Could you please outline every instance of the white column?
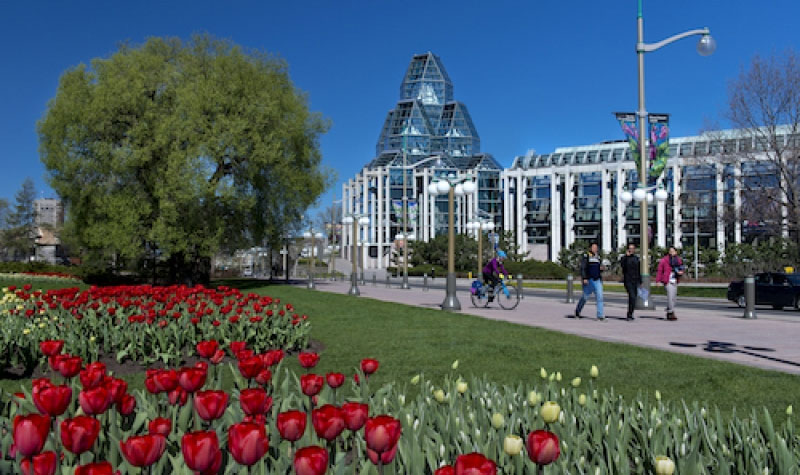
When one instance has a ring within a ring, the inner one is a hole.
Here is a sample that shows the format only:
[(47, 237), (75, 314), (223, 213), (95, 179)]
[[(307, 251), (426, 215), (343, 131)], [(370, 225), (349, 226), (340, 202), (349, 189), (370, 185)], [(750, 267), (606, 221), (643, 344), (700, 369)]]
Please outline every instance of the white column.
[(611, 235), (611, 193), (608, 185), (609, 181), (608, 179), (609, 171), (605, 169), (601, 169), (601, 232), (602, 250), (606, 253), (612, 251), (613, 245)]
[(565, 240), (564, 247), (568, 247), (572, 245), (575, 240), (574, 221), (574, 216), (573, 189), (575, 177), (571, 170), (567, 169), (564, 182), (564, 193), (565, 197), (564, 202), (565, 214), (564, 218), (565, 230)]
[(724, 255), (725, 245), (724, 204), (724, 191), (723, 172), (724, 164), (717, 162), (716, 167), (716, 235), (717, 251)]
[(423, 186), (421, 192), (421, 197), (419, 205), (420, 209), (420, 223), (422, 236), (421, 239), (425, 242), (429, 242), (429, 197), (427, 189), (429, 182), (428, 169), (424, 169), (422, 174), (423, 176)]
[(561, 247), (561, 197), (558, 189), (559, 175), (551, 171), (550, 184), (550, 196), (551, 203), (550, 208), (551, 236), (551, 251), (550, 260), (557, 263)]
[(615, 249), (619, 249), (627, 244), (627, 238), (625, 225), (626, 223), (625, 210), (627, 209), (627, 205), (625, 205), (618, 199), (624, 190), (624, 184), (626, 183), (627, 175), (626, 171), (621, 168), (617, 170), (616, 193), (617, 198), (616, 217), (617, 240)]
[[(349, 200), (348, 186), (350, 182), (346, 182), (342, 184), (341, 216), (343, 217), (348, 214)], [(336, 223), (341, 225), (341, 239), (339, 244), (340, 250), (340, 257), (345, 259), (346, 253), (346, 245), (345, 247), (347, 232), (347, 227), (342, 223)]]
[[(359, 226), (359, 240), (358, 240), (360, 251), (360, 268), (366, 269), (366, 258), (367, 252), (365, 252), (369, 241), (369, 233), (370, 229), (375, 223), (374, 216), (370, 216), (370, 222), (367, 227)], [(362, 206), (361, 213), (368, 214), (370, 209), (369, 204), (369, 186), (367, 173), (365, 171), (362, 178), (362, 191), (361, 200)]]
[(681, 180), (681, 169), (680, 164), (673, 165), (673, 186), (674, 188), (672, 196), (673, 202), (673, 245), (677, 248), (682, 247), (681, 210), (681, 202), (680, 197), (682, 193)]
[[(660, 202), (656, 201), (656, 244), (660, 247), (666, 247), (666, 202)], [(659, 179), (658, 182), (660, 185), (663, 181), (663, 179)]]
[(510, 195), (510, 185), (512, 181), (504, 171), (501, 175), (502, 179), (502, 188), (503, 198), (502, 202), (503, 210), (503, 229), (507, 231), (511, 229), (511, 225), (512, 211)]
[(741, 212), (741, 208), (742, 204), (741, 199), (741, 193), (742, 189), (741, 178), (742, 171), (741, 162), (738, 161), (734, 166), (734, 207), (735, 213), (734, 236), (735, 243), (740, 244), (742, 243)]
[[(378, 255), (377, 260), (377, 268), (384, 268), (383, 259), (384, 236), (389, 243), (393, 242), (393, 236), (391, 237), (382, 229), (384, 225), (384, 215), (386, 218), (386, 224), (388, 224), (390, 220), (390, 215), (384, 213), (384, 206), (385, 200), (383, 195), (384, 181), (383, 177), (387, 170), (386, 168), (378, 168), (377, 173), (377, 204), (376, 208), (378, 211), (376, 224), (377, 234)], [(387, 192), (387, 198), (389, 197)]]
[(523, 247), (525, 210), (524, 203), (525, 191), (524, 178), (520, 169), (517, 178), (517, 195), (516, 206), (517, 212), (516, 233), (515, 231), (517, 245), (521, 251)]

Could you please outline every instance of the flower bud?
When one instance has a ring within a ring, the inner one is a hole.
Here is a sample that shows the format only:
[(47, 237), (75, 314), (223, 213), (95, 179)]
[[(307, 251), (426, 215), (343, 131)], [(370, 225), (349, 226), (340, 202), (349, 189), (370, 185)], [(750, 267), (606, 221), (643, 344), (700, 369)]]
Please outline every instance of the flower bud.
[(585, 394), (581, 394), (579, 397), (578, 401), (579, 405), (583, 406), (586, 404), (587, 398)]
[(786, 410), (786, 414), (787, 416), (791, 416), (793, 413), (793, 409), (792, 405), (789, 405)]
[(529, 392), (528, 399), (529, 405), (534, 406), (540, 403), (541, 401), (541, 396), (534, 390)]
[(576, 387), (580, 386), (581, 382), (581, 378), (579, 377), (577, 377), (573, 379), (571, 383), (573, 387)]
[(504, 450), (507, 455), (514, 456), (520, 454), (521, 450), (523, 446), (523, 440), (518, 436), (514, 435), (510, 435), (505, 437), (504, 442)]
[(599, 375), (599, 371), (596, 365), (592, 365), (591, 369), (590, 370), (590, 376), (593, 378), (597, 378)]
[(675, 470), (675, 464), (669, 457), (663, 456), (657, 456), (655, 462), (655, 469), (656, 475), (672, 475)]
[(491, 420), (492, 426), (496, 429), (500, 429), (504, 424), (504, 418), (502, 414), (498, 413), (494, 413)]
[(434, 392), (434, 397), (438, 403), (443, 403), (446, 399), (444, 391), (441, 389), (439, 389)]
[(455, 360), (452, 364), (452, 369), (455, 370), (458, 368), (459, 364), (459, 360)]
[(410, 381), (412, 385), (416, 385), (419, 383), (420, 379), (420, 375), (418, 374), (413, 377), (412, 377)]
[(548, 376), (548, 374), (546, 370), (542, 367), (540, 370), (540, 375), (542, 379), (546, 379)]
[(656, 400), (660, 401), (661, 399), (661, 394), (659, 390), (656, 390), (655, 392), (655, 396)]
[(562, 376), (560, 371), (556, 373), (556, 381), (558, 381), (558, 382), (562, 381)]
[(540, 411), (541, 416), (545, 423), (552, 423), (557, 421), (561, 412), (561, 409), (557, 402), (549, 401), (543, 404)]
[(467, 390), (468, 389), (468, 385), (466, 382), (462, 381), (458, 381), (456, 385), (457, 390), (460, 394), (464, 394)]

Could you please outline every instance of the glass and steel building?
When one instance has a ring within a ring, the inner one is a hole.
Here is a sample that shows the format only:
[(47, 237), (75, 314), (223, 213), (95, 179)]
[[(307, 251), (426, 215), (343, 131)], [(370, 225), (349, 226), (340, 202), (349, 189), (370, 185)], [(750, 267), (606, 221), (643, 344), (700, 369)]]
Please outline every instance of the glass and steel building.
[[(403, 245), (402, 201), (407, 197), (410, 212), (407, 226), (412, 239), (428, 240), (447, 231), (447, 196), (431, 196), (426, 189), (439, 175), (471, 176), (477, 181), (478, 193), (457, 198), (455, 214), (457, 232), (465, 232), (467, 223), (478, 216), (501, 223), (501, 178), (502, 168), (490, 154), (481, 152), (479, 136), (465, 104), (454, 99), (454, 86), (439, 57), (429, 52), (413, 56), (401, 84), (399, 100), (387, 114), (376, 145), (376, 155), (355, 177), (342, 185), (342, 216), (367, 216), (370, 220), (369, 225), (359, 228), (360, 261), (365, 268), (381, 268), (394, 264), (391, 253)], [(349, 259), (352, 245), (352, 228), (346, 225), (343, 229), (343, 256)]]

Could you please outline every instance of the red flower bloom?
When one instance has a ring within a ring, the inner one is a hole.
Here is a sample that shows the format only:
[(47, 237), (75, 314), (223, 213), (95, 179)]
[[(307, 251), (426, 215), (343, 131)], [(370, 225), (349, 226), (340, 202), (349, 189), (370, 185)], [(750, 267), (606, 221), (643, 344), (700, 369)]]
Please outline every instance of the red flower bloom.
[(106, 386), (112, 394), (112, 399), (115, 403), (119, 404), (124, 396), (127, 392), (127, 382), (121, 379), (115, 378), (112, 377), (109, 381)]
[(102, 414), (108, 409), (113, 401), (111, 392), (103, 386), (100, 386), (95, 388), (82, 390), (79, 394), (78, 398), (80, 405), (84, 412), (89, 415)]
[(320, 358), (318, 354), (314, 352), (300, 352), (298, 355), (298, 359), (302, 367), (307, 369), (312, 368), (318, 364)]
[(434, 475), (455, 475), (455, 471), (453, 467), (449, 465), (446, 465), (441, 467), (434, 472)]
[(559, 457), (560, 453), (559, 439), (554, 433), (543, 430), (537, 430), (529, 433), (526, 444), (529, 458), (535, 463), (539, 465), (546, 465), (552, 463)]
[(268, 450), (269, 443), (264, 425), (259, 425), (252, 423), (244, 422), (230, 426), (228, 433), (228, 447), (231, 454), (238, 463), (243, 465), (250, 466), (258, 462)]
[(305, 431), (307, 421), (307, 417), (306, 413), (295, 410), (283, 412), (278, 414), (276, 423), (278, 431), (283, 439), (294, 442), (300, 439), (303, 435)]
[(150, 434), (159, 434), (168, 437), (172, 429), (172, 424), (171, 420), (163, 417), (158, 417), (149, 422), (148, 426), (148, 430)]
[(228, 394), (221, 390), (209, 390), (197, 392), (194, 397), (194, 406), (198, 416), (204, 420), (209, 421), (215, 420), (219, 418), (224, 414), (228, 400)]
[(268, 396), (266, 391), (262, 388), (255, 388), (251, 389), (245, 389), (240, 392), (239, 400), (241, 408), (245, 414), (250, 415), (265, 414), (271, 406), (272, 402), (272, 398)]
[(129, 394), (123, 394), (119, 402), (116, 403), (116, 407), (118, 412), (123, 415), (126, 416), (130, 415), (134, 410), (136, 406), (136, 399)]
[(269, 366), (273, 366), (281, 362), (283, 358), (285, 353), (282, 349), (272, 349), (274, 350), (269, 350), (263, 354), (265, 365)]
[(64, 345), (64, 340), (46, 340), (39, 343), (40, 350), (44, 355), (49, 357), (54, 356), (61, 353), (63, 349)]
[(362, 359), (360, 366), (363, 373), (368, 376), (376, 372), (379, 366), (379, 362), (374, 359), (366, 358), (368, 359)]
[(118, 475), (121, 473), (118, 471), (114, 472), (112, 467), (110, 463), (105, 461), (78, 466), (75, 471), (73, 475)]
[(255, 380), (258, 384), (263, 386), (268, 384), (271, 380), (272, 374), (270, 370), (265, 368), (260, 371), (256, 377)]
[(320, 437), (330, 441), (338, 437), (345, 427), (345, 422), (341, 408), (328, 404), (312, 411), (312, 423), (316, 433)]
[(25, 457), (30, 457), (41, 452), (48, 435), (50, 428), (50, 417), (46, 415), (32, 414), (23, 416), (19, 415), (15, 416), (13, 423), (13, 438), (15, 449)]
[(375, 464), (379, 459), (384, 463), (390, 463), (393, 459), (396, 452), (399, 439), (402, 433), (402, 427), (400, 421), (387, 415), (380, 415), (373, 418), (369, 418), (366, 422), (364, 430), (364, 434), (369, 457)]
[(358, 431), (363, 427), (368, 418), (369, 412), (369, 408), (368, 404), (353, 402), (347, 402), (342, 407), (343, 416), (344, 418), (346, 427), (352, 431)]
[(124, 441), (119, 442), (121, 451), (123, 455), (130, 464), (137, 467), (146, 467), (155, 463), (163, 454), (166, 447), (166, 439), (163, 435), (157, 434), (150, 434), (141, 436), (133, 436)]
[(300, 381), (302, 392), (309, 397), (317, 395), (321, 390), (324, 384), (323, 377), (318, 375), (311, 373), (313, 374), (305, 374), (300, 377)]
[(87, 416), (76, 416), (76, 417), (62, 421), (60, 427), (61, 428), (60, 437), (63, 447), (73, 453), (78, 455), (91, 449), (97, 438), (101, 428), (101, 424), (97, 419)]
[(82, 365), (82, 361), (80, 357), (76, 356), (70, 356), (66, 355), (58, 360), (58, 365), (57, 369), (61, 375), (65, 378), (69, 378), (73, 377), (79, 373)]
[(216, 352), (219, 348), (219, 343), (215, 340), (200, 341), (196, 345), (197, 354), (201, 357), (209, 359), (209, 358), (213, 357)]
[(222, 453), (220, 449), (216, 431), (198, 431), (184, 434), (181, 440), (181, 448), (185, 462), (190, 469), (202, 473), (218, 473), (222, 462)]
[(57, 466), (57, 457), (56, 453), (52, 451), (48, 451), (32, 457), (32, 459), (24, 458), (20, 463), (21, 473), (25, 475), (52, 475), (55, 473)]
[(232, 341), (229, 346), (231, 350), (234, 355), (238, 354), (241, 351), (245, 349), (247, 344), (246, 341)]
[(159, 392), (169, 392), (174, 390), (178, 385), (178, 374), (175, 370), (169, 369), (171, 370), (157, 370), (153, 375), (154, 386), (157, 388)]
[(241, 359), (238, 363), (238, 367), (242, 376), (248, 379), (255, 378), (263, 368), (263, 364), (262, 359), (258, 356), (252, 356), (245, 359)]
[(169, 401), (171, 405), (178, 405), (183, 406), (187, 402), (188, 398), (188, 393), (180, 387), (176, 387), (175, 389), (169, 392), (168, 397)]
[(345, 378), (344, 374), (340, 373), (333, 373), (326, 373), (326, 380), (328, 385), (332, 388), (336, 388), (340, 387), (343, 383)]
[(178, 382), (182, 389), (188, 393), (193, 393), (200, 389), (205, 384), (207, 376), (207, 370), (193, 367), (183, 367), (178, 374)]
[(47, 383), (33, 384), (32, 391), (32, 398), (35, 405), (40, 413), (52, 416), (59, 416), (65, 412), (71, 400), (72, 394), (72, 390), (68, 385), (62, 385), (56, 386), (49, 383), (46, 379)]
[(104, 364), (100, 362), (94, 362), (86, 366), (86, 368), (80, 371), (80, 381), (84, 388), (85, 389), (89, 389), (97, 387), (103, 382), (106, 371), (106, 368)]
[(295, 469), (296, 475), (323, 475), (327, 472), (329, 456), (327, 450), (318, 446), (310, 446), (299, 449), (295, 454), (293, 464)]
[(249, 349), (244, 349), (235, 354), (235, 356), (239, 361), (253, 357), (255, 354), (253, 350)]
[(476, 452), (465, 455), (461, 455), (457, 457), (455, 467), (455, 474), (460, 475), (496, 475), (496, 463), (479, 453)]
[(225, 351), (221, 349), (217, 349), (210, 359), (210, 362), (216, 365), (220, 363), (225, 356)]

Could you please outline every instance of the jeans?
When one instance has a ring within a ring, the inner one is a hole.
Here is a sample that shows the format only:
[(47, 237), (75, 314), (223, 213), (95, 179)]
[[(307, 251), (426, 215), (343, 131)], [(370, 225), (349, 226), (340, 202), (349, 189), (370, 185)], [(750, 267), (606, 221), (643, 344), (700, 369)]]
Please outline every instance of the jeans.
[(603, 285), (601, 279), (588, 279), (587, 282), (583, 287), (583, 293), (576, 307), (576, 313), (580, 314), (589, 296), (594, 293), (596, 297), (597, 307), (597, 318), (604, 318), (603, 307)]

